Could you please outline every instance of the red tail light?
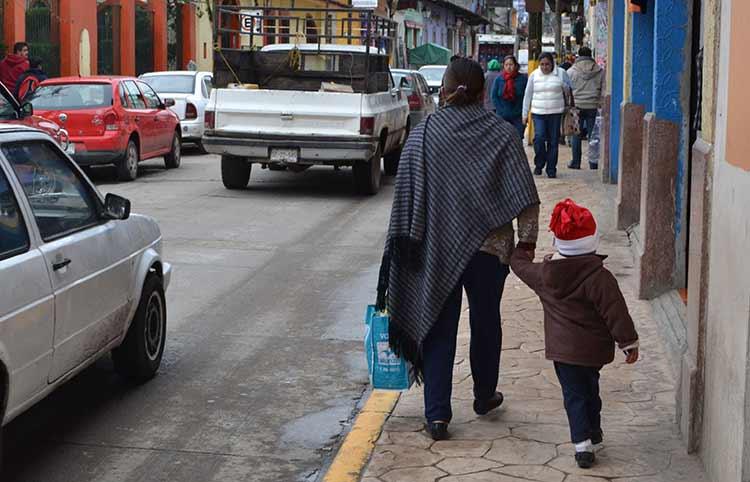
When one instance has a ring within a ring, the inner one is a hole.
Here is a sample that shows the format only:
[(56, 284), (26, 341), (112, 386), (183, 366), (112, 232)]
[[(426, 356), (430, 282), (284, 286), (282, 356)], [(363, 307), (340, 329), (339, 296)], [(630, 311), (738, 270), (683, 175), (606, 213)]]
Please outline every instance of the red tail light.
[(198, 114), (197, 109), (195, 105), (191, 103), (187, 103), (186, 105), (185, 118), (187, 120), (192, 120), (197, 118)]
[(362, 117), (360, 120), (360, 134), (365, 135), (373, 135), (374, 133), (375, 121), (375, 117)]
[(413, 93), (407, 97), (409, 104), (410, 109), (415, 110), (419, 110), (422, 106), (422, 100), (418, 93), (415, 92)]
[(115, 112), (109, 112), (104, 118), (105, 131), (115, 131), (119, 130), (119, 119)]
[(215, 127), (215, 112), (213, 111), (208, 111), (208, 109), (205, 113), (204, 124), (206, 129), (211, 129), (212, 131)]

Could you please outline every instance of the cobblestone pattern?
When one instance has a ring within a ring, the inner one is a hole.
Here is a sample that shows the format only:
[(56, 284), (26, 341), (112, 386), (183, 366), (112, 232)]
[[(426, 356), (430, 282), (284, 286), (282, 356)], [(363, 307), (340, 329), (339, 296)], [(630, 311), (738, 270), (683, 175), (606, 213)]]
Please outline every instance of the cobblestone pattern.
[[(542, 218), (538, 258), (552, 251), (550, 234), (546, 230), (547, 219), (555, 203), (567, 196), (590, 208), (597, 218), (602, 238), (600, 253), (610, 255), (606, 263), (620, 281), (641, 338), (641, 360), (634, 366), (626, 366), (619, 351), (615, 363), (604, 368), (601, 381), (605, 441), (594, 468), (585, 471), (576, 467), (560, 390), (551, 362), (544, 359), (542, 308), (536, 296), (512, 274), (508, 279), (502, 303), (503, 348), (499, 389), (505, 394), (505, 404), (498, 410), (480, 418), (472, 410), (472, 383), (468, 357), (468, 307), (464, 302), (454, 373), (453, 419), (450, 425), (451, 439), (434, 443), (423, 430), (423, 396), (421, 388), (416, 387), (403, 395), (386, 425), (363, 477), (362, 482), (419, 482), (423, 481), (464, 482), (473, 481), (518, 482), (703, 482), (707, 480), (697, 458), (686, 455), (675, 424), (675, 379), (664, 350), (648, 303), (637, 300), (634, 291), (633, 257), (625, 234), (614, 229), (614, 187), (602, 185), (593, 171), (570, 172), (563, 167), (557, 180), (537, 178), (542, 201)], [(561, 149), (561, 161), (569, 151)]]

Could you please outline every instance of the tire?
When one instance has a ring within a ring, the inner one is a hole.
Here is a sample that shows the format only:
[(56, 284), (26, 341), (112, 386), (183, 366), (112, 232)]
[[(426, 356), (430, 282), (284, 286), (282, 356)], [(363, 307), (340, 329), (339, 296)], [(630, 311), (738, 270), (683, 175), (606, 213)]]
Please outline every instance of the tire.
[(137, 382), (142, 383), (153, 378), (156, 374), (162, 359), (166, 336), (166, 301), (161, 278), (153, 274), (149, 274), (144, 283), (143, 290), (136, 313), (123, 343), (112, 351), (115, 370), (122, 376)]
[(251, 172), (251, 164), (247, 162), (244, 158), (226, 155), (222, 155), (221, 160), (221, 170), (222, 182), (227, 189), (244, 189), (247, 185), (249, 181)]
[(181, 163), (181, 140), (179, 134), (175, 132), (173, 138), (170, 152), (164, 157), (165, 161), (165, 165), (167, 169), (179, 168)]
[(205, 155), (209, 153), (208, 152), (205, 148), (202, 141), (198, 141), (196, 144), (197, 147), (201, 155)]
[(381, 183), (381, 168), (382, 146), (378, 146), (377, 150), (370, 160), (366, 161), (361, 161), (353, 165), (353, 172), (356, 191), (361, 194), (368, 195), (374, 195), (379, 191)]
[(118, 180), (126, 182), (132, 181), (137, 178), (138, 164), (140, 160), (140, 156), (137, 144), (133, 139), (129, 139), (125, 155), (117, 165), (117, 176)]

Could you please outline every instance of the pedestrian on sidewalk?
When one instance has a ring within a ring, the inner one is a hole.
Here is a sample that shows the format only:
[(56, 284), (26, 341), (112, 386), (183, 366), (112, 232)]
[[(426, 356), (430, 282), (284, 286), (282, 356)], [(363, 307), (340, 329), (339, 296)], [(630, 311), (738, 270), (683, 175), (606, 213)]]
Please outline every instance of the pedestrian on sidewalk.
[(487, 110), (491, 112), (496, 112), (491, 90), (495, 81), (501, 74), (501, 66), (497, 59), (491, 59), (487, 65), (487, 71), (485, 75), (485, 84), (484, 105)]
[(25, 42), (17, 42), (13, 48), (13, 53), (6, 56), (0, 63), (0, 82), (7, 88), (9, 92), (13, 93), (18, 79), (24, 72), (28, 70), (30, 66), (28, 58), (29, 56), (29, 45)]
[(531, 113), (534, 125), (535, 174), (540, 176), (545, 168), (549, 178), (556, 178), (557, 169), (561, 121), (566, 106), (564, 89), (568, 89), (568, 77), (563, 70), (555, 66), (551, 53), (545, 52), (540, 57), (539, 68), (530, 75), (525, 92), (522, 115), (525, 125), (528, 121), (528, 117)]
[(378, 307), (387, 306), (391, 321), (389, 335), (393, 351), (412, 363), (418, 379), (424, 382), (426, 429), (434, 440), (448, 438), (448, 425), (452, 417), (451, 399), (453, 370), (463, 290), (467, 293), (470, 310), (471, 340), (470, 359), (474, 384), (474, 411), (481, 416), (500, 406), (504, 396), (497, 391), (502, 334), (499, 307), (514, 241), (513, 219), (518, 219), (520, 247), (534, 250), (538, 232), (538, 195), (522, 143), (513, 127), (483, 107), (484, 77), (480, 64), (470, 59), (457, 59), (449, 65), (444, 78), (444, 90), (447, 106), (429, 117), (411, 132), (402, 154), (378, 289)]
[(533, 263), (534, 251), (519, 249), (514, 250), (511, 263), (514, 273), (540, 297), (544, 312), (546, 358), (552, 360), (561, 386), (572, 439), (576, 449), (575, 460), (580, 468), (590, 468), (595, 461), (595, 447), (603, 442), (601, 415), (602, 402), (599, 393), (600, 369), (614, 360), (615, 344), (626, 353), (626, 363), (631, 364), (639, 360), (638, 335), (615, 276), (602, 265), (605, 257), (597, 254), (598, 234), (595, 220), (590, 211), (567, 199), (555, 206), (550, 225), (557, 253), (545, 258), (542, 263)]
[[(572, 169), (580, 169), (582, 157), (581, 141), (583, 136), (587, 136), (592, 132), (601, 102), (604, 88), (604, 70), (593, 60), (591, 48), (583, 47), (579, 51), (579, 56), (572, 68), (568, 72), (570, 77), (575, 105), (579, 109), (580, 135), (573, 135), (572, 142), (573, 159), (567, 166)], [(597, 164), (589, 163), (590, 169), (597, 169)]]
[(520, 66), (515, 56), (510, 55), (505, 57), (504, 61), (502, 74), (494, 81), (494, 85), (490, 88), (491, 96), (491, 100), (494, 104), (496, 113), (505, 120), (513, 125), (517, 130), (523, 140), (525, 128), (522, 118), (523, 107), (524, 103), (524, 95), (528, 80), (527, 76), (520, 73)]
[(18, 80), (15, 87), (14, 94), (19, 102), (23, 102), (25, 98), (35, 91), (41, 82), (47, 79), (48, 77), (42, 68), (42, 58), (34, 57), (29, 60), (30, 68), (24, 72)]

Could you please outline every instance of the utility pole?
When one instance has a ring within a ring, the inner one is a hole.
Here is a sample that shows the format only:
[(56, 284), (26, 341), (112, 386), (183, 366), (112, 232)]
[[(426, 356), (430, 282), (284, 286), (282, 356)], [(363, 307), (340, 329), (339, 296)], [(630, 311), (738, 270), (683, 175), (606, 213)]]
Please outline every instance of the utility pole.
[(529, 13), (529, 20), (528, 29), (529, 33), (528, 38), (529, 61), (537, 62), (542, 50), (543, 18), (543, 13), (539, 12), (540, 13)]
[(560, 63), (562, 62), (562, 8), (562, 0), (555, 0), (555, 49), (557, 56), (557, 62)]

